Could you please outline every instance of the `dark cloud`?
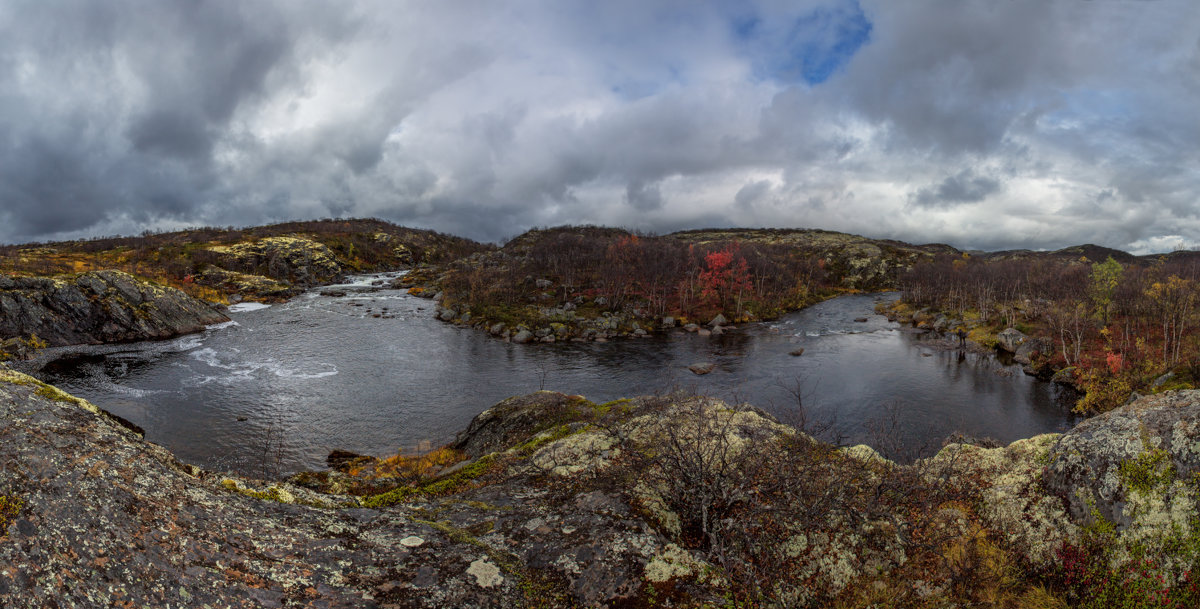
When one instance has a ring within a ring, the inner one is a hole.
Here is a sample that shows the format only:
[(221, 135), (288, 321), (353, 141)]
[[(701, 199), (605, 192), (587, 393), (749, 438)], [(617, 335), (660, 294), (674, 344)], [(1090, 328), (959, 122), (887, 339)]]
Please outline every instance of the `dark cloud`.
[(813, 0), (744, 2), (469, 2), (400, 6), (381, 1), (269, 0), (251, 3), (169, 0), (0, 3), (0, 180), (0, 241), (13, 241), (117, 233), (200, 224), (240, 225), (296, 218), (374, 216), (488, 240), (502, 239), (534, 225), (588, 221), (658, 231), (704, 225), (810, 226), (968, 247), (1056, 247), (1086, 241), (1133, 249), (1200, 241), (1200, 148), (1194, 101), (1200, 88), (1200, 7), (1184, 0), (1118, 2)]
[(950, 208), (962, 204), (978, 203), (1001, 191), (1003, 185), (997, 180), (989, 177), (977, 175), (971, 169), (964, 169), (958, 173), (947, 177), (939, 183), (918, 190), (910, 198), (911, 205), (923, 208)]
[(759, 180), (748, 183), (739, 189), (734, 198), (735, 203), (740, 207), (746, 209), (750, 208), (765, 195), (770, 191), (772, 185), (770, 181), (766, 180)]
[(627, 204), (641, 211), (648, 211), (660, 209), (663, 205), (663, 198), (659, 186), (655, 183), (648, 183), (637, 181), (629, 184), (626, 191), (626, 200)]

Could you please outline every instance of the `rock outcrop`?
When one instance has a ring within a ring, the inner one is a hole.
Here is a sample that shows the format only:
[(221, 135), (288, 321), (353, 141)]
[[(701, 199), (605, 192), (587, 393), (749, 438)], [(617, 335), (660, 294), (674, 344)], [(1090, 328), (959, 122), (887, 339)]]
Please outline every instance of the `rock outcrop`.
[(161, 339), (202, 330), (207, 325), (229, 320), (224, 314), (179, 290), (150, 283), (119, 271), (95, 271), (72, 276), (41, 278), (0, 276), (0, 337), (9, 338), (36, 335), (53, 346)]
[(226, 478), (178, 463), (165, 449), (148, 443), (91, 405), (18, 373), (0, 370), (0, 493), (20, 506), (0, 536), (0, 607), (112, 607), (116, 606), (241, 607), (488, 607), (600, 605), (637, 593), (644, 568), (666, 544), (613, 489), (594, 488), (567, 494), (530, 484), (530, 476), (510, 475), (503, 484), (470, 488), (450, 497), (418, 497), (399, 505), (367, 510), (355, 498), (320, 495), (299, 487)]
[[(0, 368), (0, 602), (3, 606), (408, 607), (506, 607), (699, 606), (733, 598), (777, 606), (818, 606), (837, 598), (847, 606), (882, 606), (871, 599), (946, 605), (960, 585), (996, 559), (969, 564), (954, 557), (1016, 552), (1022, 562), (1044, 567), (1107, 513), (1117, 522), (1117, 542), (1166, 553), (1174, 536), (1189, 535), (1196, 509), (1193, 482), (1200, 439), (1200, 391), (1150, 397), (1085, 423), (1067, 434), (1048, 434), (996, 448), (951, 443), (936, 456), (910, 465), (893, 464), (865, 445), (834, 450), (750, 407), (696, 397), (637, 398), (601, 404), (551, 391), (512, 398), (478, 415), (453, 445), (468, 458), (430, 478), (377, 495), (331, 495), (290, 484), (229, 477), (188, 467), (96, 407), (22, 374)], [(1181, 563), (1161, 562), (1165, 577)]]
[(345, 272), (334, 253), (326, 245), (309, 238), (297, 236), (277, 236), (226, 246), (215, 246), (208, 248), (224, 257), (222, 265), (227, 269), (273, 278), (303, 288), (312, 287), (333, 282), (344, 277)]

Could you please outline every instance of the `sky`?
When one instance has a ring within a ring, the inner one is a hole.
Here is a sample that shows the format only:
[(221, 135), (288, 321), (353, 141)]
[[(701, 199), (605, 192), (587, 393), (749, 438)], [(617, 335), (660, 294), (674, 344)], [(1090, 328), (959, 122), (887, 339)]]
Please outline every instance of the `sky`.
[(245, 226), (296, 219), (369, 216), (498, 243), (537, 225), (598, 224), (655, 232), (712, 227), (811, 227), (971, 249), (1051, 249), (1088, 242), (1142, 254), (1200, 247), (1200, 4), (1192, 0), (783, 0), (718, 1), (328, 0), (6, 0), (0, 3), (0, 242), (44, 241), (200, 226)]

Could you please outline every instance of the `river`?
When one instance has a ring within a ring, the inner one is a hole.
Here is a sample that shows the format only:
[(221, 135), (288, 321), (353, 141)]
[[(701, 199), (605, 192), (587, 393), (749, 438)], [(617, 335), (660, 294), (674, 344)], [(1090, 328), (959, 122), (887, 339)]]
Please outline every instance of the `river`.
[[(255, 475), (275, 475), (324, 467), (324, 457), (335, 448), (376, 455), (415, 450), (448, 442), (475, 415), (504, 398), (545, 388), (580, 394), (594, 401), (679, 390), (755, 404), (787, 422), (798, 422), (797, 395), (802, 399), (804, 419), (829, 440), (877, 445), (899, 458), (932, 451), (953, 431), (1005, 442), (1050, 431), (1065, 431), (1075, 422), (1056, 386), (1033, 379), (991, 356), (947, 351), (872, 312), (877, 300), (895, 295), (849, 295), (830, 300), (770, 323), (744, 325), (716, 338), (682, 332), (602, 343), (510, 344), (433, 319), (433, 303), (398, 290), (370, 288), (373, 277), (361, 277), (344, 286), (344, 298), (309, 292), (287, 303), (264, 307), (234, 307), (230, 322), (175, 340), (89, 348), (56, 359), (37, 373), (39, 377), (145, 428), (147, 439), (166, 446), (182, 460), (209, 469)], [(686, 368), (699, 361), (716, 363), (713, 373), (697, 377)], [(788, 353), (803, 347), (801, 357)]]

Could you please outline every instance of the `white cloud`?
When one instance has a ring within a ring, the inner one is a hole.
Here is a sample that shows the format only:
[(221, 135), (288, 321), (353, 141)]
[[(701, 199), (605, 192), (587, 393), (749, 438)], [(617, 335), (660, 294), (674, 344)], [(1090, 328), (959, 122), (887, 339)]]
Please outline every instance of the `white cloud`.
[[(535, 224), (590, 222), (659, 230), (715, 225), (808, 226), (980, 248), (1054, 248), (1084, 241), (1145, 252), (1200, 240), (1200, 128), (1193, 105), (1200, 88), (1200, 7), (1187, 0), (1144, 2), (1037, 2), (834, 0), (737, 4), (607, 2), (336, 3), (323, 1), (201, 5), (115, 1), (0, 6), (0, 27), (15, 34), (0, 41), (0, 127), (0, 241), (40, 239), (199, 224), (244, 224), (303, 217), (369, 215), (489, 240), (511, 236)], [(787, 76), (789, 66), (820, 72), (818, 80)]]

